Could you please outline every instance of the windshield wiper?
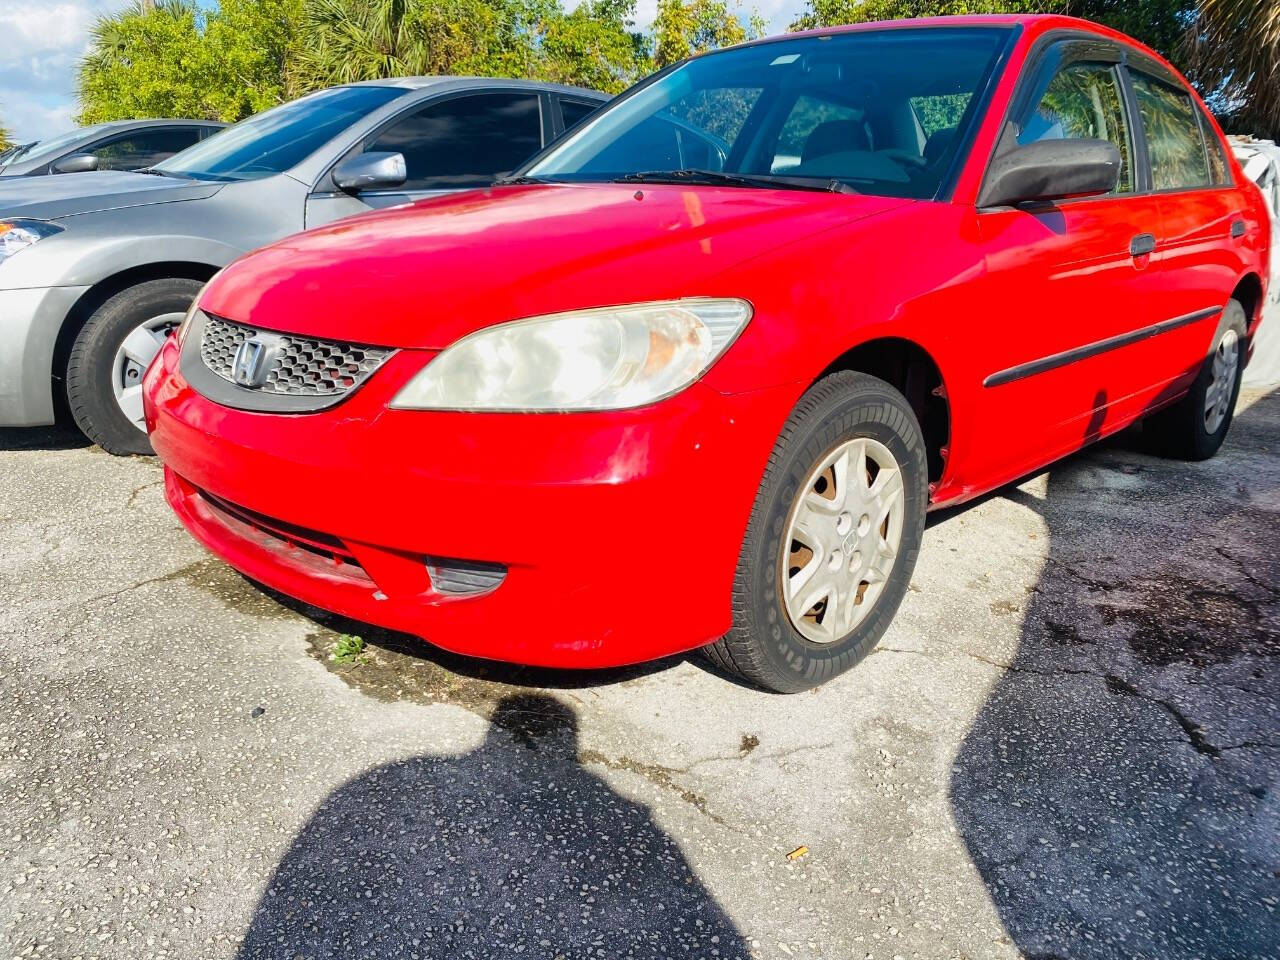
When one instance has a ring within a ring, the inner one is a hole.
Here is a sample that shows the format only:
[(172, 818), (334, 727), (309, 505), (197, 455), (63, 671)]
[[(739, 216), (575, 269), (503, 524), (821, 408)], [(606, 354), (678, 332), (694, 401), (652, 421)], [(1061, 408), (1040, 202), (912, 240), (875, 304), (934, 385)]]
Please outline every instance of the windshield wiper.
[(499, 186), (510, 185), (545, 184), (558, 182), (546, 178), (527, 175), (501, 177), (494, 180), (494, 184)]
[(847, 183), (837, 178), (790, 176), (755, 174), (734, 174), (718, 171), (689, 168), (669, 171), (653, 171), (632, 173), (616, 178), (614, 182), (627, 183), (659, 183), (719, 185), (769, 189), (794, 189), (838, 193), (857, 194), (857, 190)]

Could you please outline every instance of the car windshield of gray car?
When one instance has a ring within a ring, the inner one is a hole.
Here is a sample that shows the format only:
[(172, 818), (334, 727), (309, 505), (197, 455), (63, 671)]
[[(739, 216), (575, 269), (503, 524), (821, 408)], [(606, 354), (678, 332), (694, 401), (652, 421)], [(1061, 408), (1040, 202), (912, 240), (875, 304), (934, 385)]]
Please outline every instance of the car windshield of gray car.
[(211, 181), (236, 181), (263, 178), (284, 172), (302, 161), (354, 122), (387, 103), (407, 93), (404, 88), (389, 86), (352, 86), (327, 89), (246, 119), (163, 161), (151, 169), (161, 174)]
[(754, 189), (782, 187), (927, 199), (937, 196), (948, 182), (957, 155), (982, 111), (987, 90), (1013, 34), (1009, 27), (889, 27), (765, 42), (701, 56), (661, 74), (606, 107), (516, 175), (530, 179), (572, 182), (674, 182)]

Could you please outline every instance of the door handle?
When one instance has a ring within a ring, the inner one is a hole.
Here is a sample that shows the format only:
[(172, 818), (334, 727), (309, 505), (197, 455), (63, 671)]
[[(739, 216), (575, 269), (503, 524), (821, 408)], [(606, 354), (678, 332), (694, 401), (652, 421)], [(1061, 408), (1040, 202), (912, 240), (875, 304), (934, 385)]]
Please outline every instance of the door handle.
[(1153, 234), (1147, 233), (1143, 233), (1133, 237), (1130, 242), (1129, 249), (1131, 256), (1135, 258), (1148, 255), (1154, 252), (1156, 245), (1156, 240)]
[(1243, 219), (1237, 219), (1232, 221), (1230, 231), (1232, 239), (1242, 238), (1246, 232), (1246, 225)]

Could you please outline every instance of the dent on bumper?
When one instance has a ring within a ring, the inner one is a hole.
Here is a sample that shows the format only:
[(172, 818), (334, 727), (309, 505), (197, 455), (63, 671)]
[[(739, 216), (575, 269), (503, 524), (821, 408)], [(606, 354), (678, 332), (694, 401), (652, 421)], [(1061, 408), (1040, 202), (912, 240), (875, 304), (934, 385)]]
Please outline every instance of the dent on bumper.
[(34, 426), (53, 424), (52, 364), (58, 335), (66, 316), (87, 287), (40, 288), (0, 290), (0, 426)]
[[(169, 346), (147, 377), (146, 396), (153, 443), (166, 465), (168, 498), (181, 520), (204, 545), (251, 578), (318, 607), (419, 636), (457, 653), (545, 666), (600, 667), (647, 660), (699, 646), (727, 631), (731, 621), (731, 587), (745, 525), (768, 454), (794, 397), (790, 388), (726, 397), (700, 385), (652, 408), (615, 414), (487, 415), (385, 410), (399, 378), (390, 363), (349, 401), (323, 413), (289, 417), (228, 411), (195, 394), (174, 370), (175, 347)], [(246, 510), (334, 538), (359, 562), (356, 571), (267, 540), (210, 510), (202, 492)], [(508, 571), (498, 588), (479, 597), (448, 596), (434, 590), (424, 565), (428, 556), (500, 564)]]

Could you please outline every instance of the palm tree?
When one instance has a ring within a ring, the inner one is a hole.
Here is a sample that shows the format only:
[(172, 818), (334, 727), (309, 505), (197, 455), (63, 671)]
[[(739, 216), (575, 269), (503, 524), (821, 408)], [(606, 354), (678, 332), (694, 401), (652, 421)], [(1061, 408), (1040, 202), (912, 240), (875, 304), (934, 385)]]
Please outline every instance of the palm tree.
[(1228, 117), (1231, 125), (1239, 130), (1273, 138), (1280, 137), (1280, 0), (1201, 0), (1188, 38), (1190, 71), (1201, 90), (1208, 91), (1219, 112)]

